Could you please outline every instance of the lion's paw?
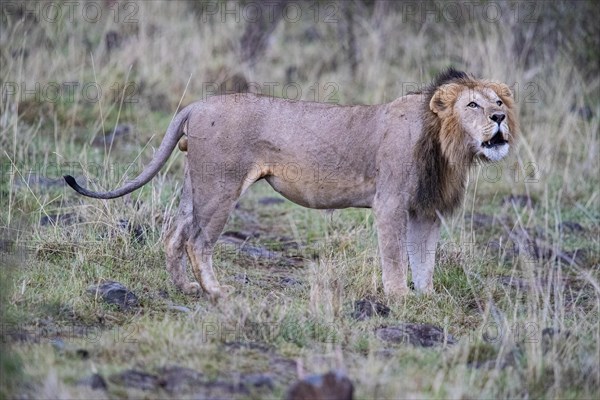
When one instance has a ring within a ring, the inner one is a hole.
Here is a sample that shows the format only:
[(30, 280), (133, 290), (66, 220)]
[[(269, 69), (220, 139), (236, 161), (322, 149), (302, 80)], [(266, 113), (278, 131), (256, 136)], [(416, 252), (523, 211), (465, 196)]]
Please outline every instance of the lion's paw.
[(428, 286), (428, 287), (421, 289), (417, 288), (416, 290), (416, 294), (420, 296), (430, 296), (436, 293), (433, 288)]
[(196, 295), (200, 293), (201, 291), (201, 286), (196, 282), (188, 282), (183, 288), (183, 292), (188, 295)]
[(393, 299), (401, 299), (405, 298), (414, 294), (412, 290), (409, 289), (411, 288), (405, 287), (397, 287), (393, 288), (389, 288), (388, 290), (384, 290), (385, 293), (388, 298)]
[(228, 296), (234, 293), (236, 289), (235, 288), (234, 286), (230, 285), (222, 285), (221, 287), (222, 295), (224, 296)]
[(206, 291), (209, 298), (213, 303), (217, 303), (219, 301), (227, 298), (236, 291), (234, 286), (228, 285), (220, 285), (217, 287), (213, 287), (210, 291)]

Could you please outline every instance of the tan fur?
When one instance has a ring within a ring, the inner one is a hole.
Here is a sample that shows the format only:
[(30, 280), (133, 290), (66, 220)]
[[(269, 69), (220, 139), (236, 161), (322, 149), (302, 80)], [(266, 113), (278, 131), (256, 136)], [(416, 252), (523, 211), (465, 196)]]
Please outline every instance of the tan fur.
[[(198, 283), (188, 281), (185, 268), (184, 247), (200, 286), (211, 296), (218, 297), (222, 291), (212, 269), (212, 250), (239, 196), (254, 182), (263, 178), (277, 191), (290, 200), (306, 207), (325, 208), (365, 207), (373, 209), (376, 218), (384, 291), (389, 295), (403, 295), (408, 292), (407, 269), (409, 259), (416, 289), (421, 292), (432, 292), (435, 249), (439, 235), (439, 213), (448, 214), (458, 207), (464, 193), (464, 184), (469, 167), (475, 159), (502, 159), (513, 146), (518, 130), (512, 95), (506, 85), (477, 79), (458, 71), (447, 70), (424, 92), (407, 95), (387, 104), (371, 106), (341, 106), (307, 102), (298, 102), (247, 94), (214, 97), (187, 107), (176, 117), (148, 169), (130, 184), (111, 192), (97, 193), (81, 188), (71, 179), (68, 183), (81, 193), (92, 197), (111, 198), (140, 187), (161, 163), (165, 162), (185, 130), (188, 138), (180, 142), (180, 149), (187, 150), (185, 181), (178, 215), (166, 238), (167, 266), (175, 284), (186, 293), (195, 293), (199, 288)], [(477, 108), (468, 106), (472, 100), (477, 102)]]

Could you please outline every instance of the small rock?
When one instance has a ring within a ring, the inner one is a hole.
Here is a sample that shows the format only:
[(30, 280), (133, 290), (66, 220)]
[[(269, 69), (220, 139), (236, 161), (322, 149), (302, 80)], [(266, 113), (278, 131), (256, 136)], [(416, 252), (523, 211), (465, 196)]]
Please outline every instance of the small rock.
[(438, 345), (449, 344), (454, 344), (458, 341), (450, 334), (446, 336), (441, 328), (428, 324), (401, 323), (400, 325), (380, 328), (376, 330), (376, 334), (379, 339), (389, 342), (410, 344), (414, 346), (426, 347), (430, 347)]
[(256, 259), (263, 258), (269, 260), (273, 260), (281, 257), (278, 253), (269, 250), (265, 248), (251, 245), (247, 243), (246, 239), (241, 239), (236, 235), (229, 234), (227, 235), (222, 235), (219, 239), (219, 243), (229, 245), (233, 245), (232, 249), (225, 248), (226, 251), (234, 250), (237, 254), (239, 252)]
[(136, 295), (120, 283), (113, 281), (106, 281), (101, 284), (88, 287), (87, 291), (93, 295), (98, 294), (103, 300), (109, 304), (114, 304), (124, 310), (138, 306), (139, 302)]
[(99, 374), (95, 373), (76, 382), (76, 385), (84, 386), (88, 386), (95, 390), (99, 389), (106, 390), (107, 388), (107, 384), (103, 377)]
[(364, 320), (369, 318), (375, 316), (387, 317), (391, 311), (389, 307), (384, 304), (366, 299), (355, 301), (354, 312), (352, 313), (352, 317), (358, 320)]
[(295, 383), (289, 390), (286, 396), (286, 400), (327, 400), (331, 399), (348, 400), (352, 400), (354, 388), (352, 383), (348, 377), (341, 373), (331, 371), (323, 375), (312, 375), (302, 380)]
[(286, 276), (282, 276), (284, 277), (280, 277), (279, 281), (282, 286), (293, 286), (302, 285), (302, 282), (299, 280), (295, 278)]
[(235, 274), (233, 278), (235, 281), (243, 284), (246, 285), (250, 284), (250, 280), (247, 276), (246, 274)]
[(80, 358), (84, 360), (88, 359), (90, 356), (90, 354), (88, 350), (86, 349), (77, 349), (76, 351), (76, 355)]
[(119, 227), (124, 230), (128, 232), (131, 236), (137, 243), (144, 244), (146, 240), (144, 227), (141, 225), (132, 223), (126, 219), (119, 219)]
[(168, 366), (162, 368), (159, 372), (158, 385), (162, 387), (167, 391), (171, 393), (181, 392), (198, 385), (202, 384), (202, 379), (203, 375), (199, 372), (189, 368), (177, 366)]
[(156, 389), (159, 385), (159, 380), (158, 376), (141, 371), (135, 370), (127, 370), (120, 373), (117, 373), (110, 376), (109, 379), (112, 383), (122, 386), (144, 390), (152, 390)]
[(263, 374), (248, 374), (250, 375), (245, 375), (241, 377), (241, 382), (247, 386), (258, 388), (267, 388), (272, 390), (274, 387), (274, 382), (271, 376)]

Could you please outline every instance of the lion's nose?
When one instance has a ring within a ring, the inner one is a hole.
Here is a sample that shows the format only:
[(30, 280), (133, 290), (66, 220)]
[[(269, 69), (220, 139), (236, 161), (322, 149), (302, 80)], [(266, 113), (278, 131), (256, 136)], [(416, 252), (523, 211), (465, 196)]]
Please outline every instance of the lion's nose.
[(503, 113), (494, 113), (494, 114), (490, 116), (490, 119), (498, 124), (500, 124), (505, 118), (505, 114)]

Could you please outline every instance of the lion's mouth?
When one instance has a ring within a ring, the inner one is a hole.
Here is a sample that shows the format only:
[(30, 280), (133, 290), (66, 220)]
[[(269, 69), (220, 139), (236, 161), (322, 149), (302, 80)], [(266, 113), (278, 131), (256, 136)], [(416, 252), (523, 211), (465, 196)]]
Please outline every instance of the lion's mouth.
[(487, 148), (492, 148), (506, 144), (507, 142), (500, 131), (498, 131), (490, 140), (483, 142), (482, 143), (482, 147)]

